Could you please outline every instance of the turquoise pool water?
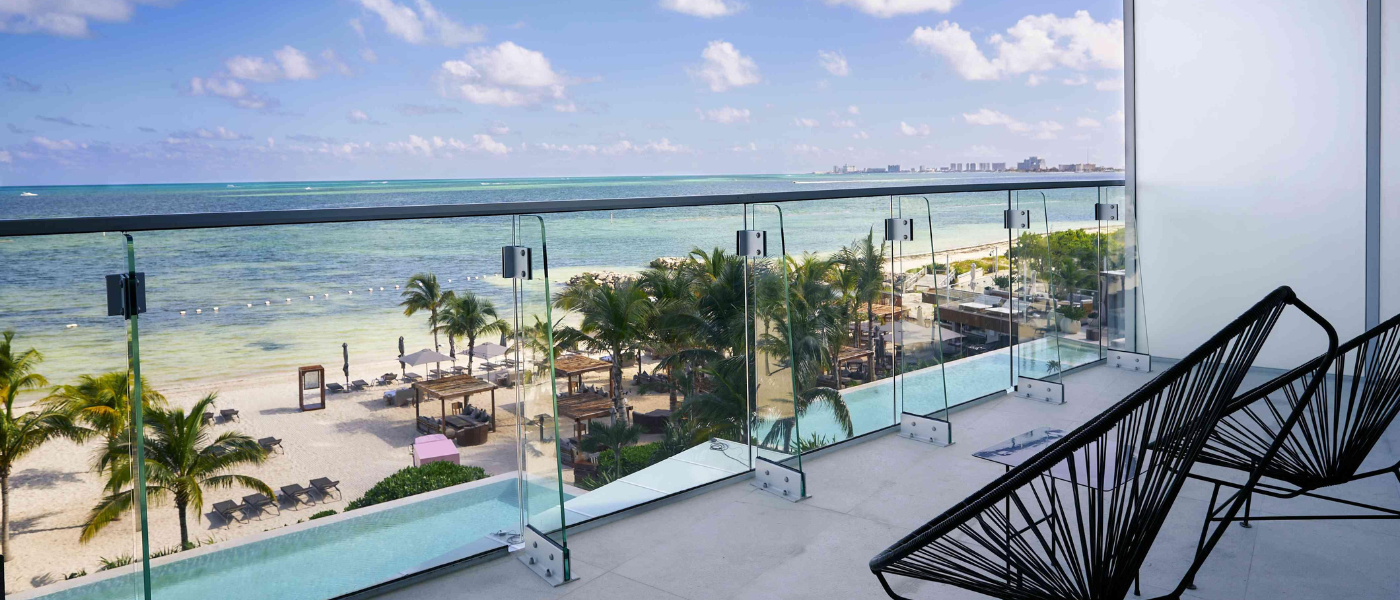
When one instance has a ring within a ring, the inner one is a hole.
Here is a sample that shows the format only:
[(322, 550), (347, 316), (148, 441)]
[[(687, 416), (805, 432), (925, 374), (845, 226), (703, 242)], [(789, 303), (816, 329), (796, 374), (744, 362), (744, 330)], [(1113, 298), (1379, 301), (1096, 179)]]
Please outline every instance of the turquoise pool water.
[[(489, 549), (493, 544), (483, 542), (481, 537), (503, 529), (517, 530), (519, 521), (516, 480), (509, 479), (394, 507), (340, 520), (159, 565), (152, 569), (153, 597), (164, 600), (326, 599), (362, 589), (432, 565)], [(137, 597), (140, 573), (128, 574), (42, 596), (43, 600), (101, 600)], [(530, 494), (532, 506), (552, 495), (542, 491)], [(240, 526), (257, 527), (257, 520)], [(314, 510), (304, 509), (308, 517)]]
[[(1051, 374), (1050, 361), (1057, 361), (1067, 369), (1100, 359), (1100, 351), (1097, 345), (1070, 340), (1060, 340), (1057, 348), (1053, 340), (1044, 338), (1017, 345), (1015, 355), (1004, 349), (946, 363), (943, 368), (933, 367), (905, 374), (902, 381), (888, 379), (846, 390), (842, 395), (850, 414), (855, 436), (896, 424), (899, 412), (925, 414), (944, 409), (944, 380), (946, 376), (948, 406), (952, 407), (1013, 386), (1015, 375), (1044, 378)], [(822, 405), (809, 411), (798, 423), (802, 439), (817, 435), (832, 441), (840, 441), (846, 438), (830, 408)]]

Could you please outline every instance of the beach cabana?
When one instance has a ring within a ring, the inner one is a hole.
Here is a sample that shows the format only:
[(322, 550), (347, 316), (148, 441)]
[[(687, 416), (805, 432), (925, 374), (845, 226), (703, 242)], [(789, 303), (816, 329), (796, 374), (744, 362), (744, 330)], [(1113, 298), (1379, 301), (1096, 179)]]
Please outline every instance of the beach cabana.
[(586, 433), (586, 423), (596, 418), (612, 416), (613, 404), (610, 398), (594, 392), (587, 392), (564, 397), (560, 397), (557, 402), (559, 416), (570, 419), (574, 422), (575, 438), (580, 440)]
[(904, 318), (908, 312), (908, 309), (902, 306), (896, 306), (881, 304), (876, 304), (870, 307), (872, 315), (882, 323), (887, 322), (892, 319), (898, 320)]
[(870, 364), (874, 351), (870, 349), (864, 349), (845, 346), (839, 351), (835, 361), (837, 372), (839, 373), (845, 364), (853, 362), (865, 362), (867, 367), (866, 370), (867, 383), (873, 375), (873, 371)]
[[(582, 386), (582, 375), (589, 372), (610, 371), (612, 367), (612, 363), (581, 355), (568, 355), (560, 357), (555, 360), (555, 377), (564, 376), (567, 380), (567, 394), (573, 394), (577, 388)], [(614, 394), (612, 378), (609, 376), (609, 397)]]
[(491, 401), (491, 417), (490, 432), (496, 432), (496, 405), (494, 392), (497, 386), (468, 374), (444, 377), (436, 380), (414, 383), (415, 397), (415, 424), (421, 415), (421, 401), (436, 398), (440, 400), (441, 418), (439, 425), (440, 432), (445, 433), (447, 419), (446, 410), (447, 399), (462, 398), (465, 404), (470, 404), (469, 399), (472, 395), (490, 391)]

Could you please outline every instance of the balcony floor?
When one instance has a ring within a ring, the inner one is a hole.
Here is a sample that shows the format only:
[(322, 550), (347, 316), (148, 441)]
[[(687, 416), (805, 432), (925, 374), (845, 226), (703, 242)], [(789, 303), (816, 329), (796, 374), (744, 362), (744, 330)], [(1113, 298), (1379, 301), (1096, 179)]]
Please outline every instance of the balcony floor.
[[(1073, 428), (1146, 382), (1151, 376), (1097, 367), (1066, 376), (1068, 404), (1055, 406), (1015, 397), (996, 398), (952, 415), (956, 444), (943, 449), (888, 435), (804, 461), (811, 499), (792, 504), (740, 482), (568, 537), (577, 581), (552, 589), (511, 556), (394, 591), (383, 597), (402, 600), (436, 597), (616, 599), (884, 598), (884, 593), (866, 565), (872, 556), (1004, 472), (1001, 467), (970, 456), (976, 450), (1038, 426)], [(1230, 600), (1326, 597), (1330, 600), (1400, 597), (1400, 572), (1393, 563), (1400, 546), (1400, 521), (1257, 522), (1251, 530), (1232, 526), (1197, 579), (1199, 587), (1189, 598)], [(1142, 572), (1144, 597), (1165, 593), (1187, 567), (1211, 488), (1192, 480), (1183, 490)], [(1331, 491), (1373, 504), (1400, 507), (1400, 481), (1379, 477)], [(961, 599), (983, 596), (954, 588), (894, 577), (895, 591), (913, 598)], [(1280, 501), (1255, 498), (1254, 514), (1323, 514), (1336, 511), (1307, 500)], [(1400, 428), (1392, 428), (1366, 465), (1392, 464), (1400, 452)]]

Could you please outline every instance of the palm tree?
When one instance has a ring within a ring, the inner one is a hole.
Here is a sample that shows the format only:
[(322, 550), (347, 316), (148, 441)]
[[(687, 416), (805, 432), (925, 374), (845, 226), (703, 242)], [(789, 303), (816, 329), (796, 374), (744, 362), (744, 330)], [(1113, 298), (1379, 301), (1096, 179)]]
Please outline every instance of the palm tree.
[[(511, 337), (512, 342), (505, 352), (513, 355), (518, 345), (535, 366), (535, 373), (540, 376), (549, 370), (549, 364), (544, 358), (551, 355), (556, 359), (562, 354), (563, 348), (557, 344), (551, 347), (549, 343), (551, 330), (549, 323), (538, 316), (533, 315), (534, 322), (523, 327)], [(557, 321), (553, 326), (557, 329)]]
[(740, 356), (723, 359), (699, 370), (710, 385), (706, 391), (687, 396), (680, 408), (680, 413), (691, 418), (698, 425), (699, 435), (743, 442), (751, 413), (745, 364), (746, 357)]
[(59, 437), (77, 440), (81, 437), (81, 432), (64, 412), (53, 406), (42, 406), (37, 409), (16, 414), (14, 404), (20, 392), (47, 387), (48, 381), (35, 370), (43, 359), (42, 354), (33, 348), (16, 353), (13, 347), (14, 331), (5, 331), (0, 346), (0, 395), (4, 402), (4, 414), (0, 421), (0, 550), (6, 562), (13, 559), (9, 536), (9, 478), (14, 465), (23, 457), (50, 440)]
[(404, 316), (411, 316), (422, 309), (429, 312), (429, 326), (434, 336), (434, 351), (440, 351), (440, 344), (438, 338), (439, 313), (448, 299), (452, 297), (453, 293), (449, 291), (443, 292), (434, 273), (419, 273), (410, 277), (401, 295), (403, 299), (398, 305), (404, 307)]
[(482, 298), (468, 290), (460, 295), (449, 293), (443, 304), (443, 311), (433, 332), (443, 331), (450, 339), (466, 338), (469, 347), (468, 362), (468, 373), (471, 372), (474, 357), (472, 351), (478, 337), (485, 334), (493, 334), (508, 335), (512, 328), (505, 320), (499, 318), (493, 303), (488, 299)]
[[(878, 299), (883, 288), (885, 257), (883, 244), (877, 247), (873, 244), (873, 227), (865, 238), (854, 241), (851, 246), (843, 248), (837, 255), (836, 260), (841, 263), (855, 275), (855, 297), (865, 305), (869, 331), (873, 333), (875, 319), (873, 311), (874, 300)], [(869, 335), (869, 349), (873, 349), (874, 335)]]
[(623, 447), (637, 443), (642, 432), (642, 427), (627, 422), (620, 418), (615, 420), (609, 425), (600, 425), (595, 422), (590, 422), (588, 432), (579, 442), (579, 448), (586, 452), (599, 452), (605, 449), (610, 449), (614, 452), (615, 464), (615, 477), (621, 477), (623, 460), (622, 453)]
[[(238, 432), (226, 431), (210, 441), (211, 433), (201, 418), (204, 411), (216, 401), (216, 394), (210, 394), (199, 401), (187, 412), (181, 408), (156, 408), (146, 415), (147, 435), (143, 436), (147, 477), (145, 494), (155, 503), (172, 500), (178, 512), (182, 548), (189, 547), (187, 515), (192, 507), (197, 513), (203, 505), (203, 493), (205, 488), (222, 489), (242, 486), (275, 498), (273, 490), (258, 478), (230, 472), (237, 467), (262, 463), (268, 455), (253, 438)], [(131, 441), (115, 440), (108, 447), (101, 464), (111, 472), (105, 490), (108, 494), (92, 510), (80, 537), (84, 544), (130, 508), (135, 501), (131, 461), (134, 451)]]
[(678, 408), (677, 398), (679, 386), (676, 369), (682, 362), (675, 360), (668, 360), (693, 347), (697, 331), (691, 325), (699, 319), (694, 310), (693, 279), (691, 271), (683, 269), (661, 269), (651, 268), (642, 273), (641, 282), (655, 303), (655, 310), (651, 313), (647, 329), (649, 346), (662, 360), (662, 365), (667, 371), (669, 394), (669, 409), (674, 413)]
[(611, 356), (610, 385), (612, 389), (615, 416), (623, 414), (622, 397), (622, 359), (624, 352), (633, 349), (645, 336), (645, 327), (650, 315), (654, 309), (646, 292), (637, 282), (630, 280), (616, 286), (595, 284), (572, 295), (561, 294), (555, 301), (560, 308), (578, 311), (583, 316), (579, 327), (564, 327), (559, 332), (558, 340), (564, 345), (577, 344), (592, 352), (608, 352)]
[[(130, 426), (132, 379), (128, 371), (113, 371), (98, 376), (81, 375), (76, 385), (64, 385), (57, 388), (44, 402), (52, 405), (69, 415), (76, 422), (85, 425), (95, 433), (105, 436), (108, 442), (127, 436)], [(164, 408), (167, 400), (157, 391), (142, 380), (143, 410), (148, 413), (157, 408)]]

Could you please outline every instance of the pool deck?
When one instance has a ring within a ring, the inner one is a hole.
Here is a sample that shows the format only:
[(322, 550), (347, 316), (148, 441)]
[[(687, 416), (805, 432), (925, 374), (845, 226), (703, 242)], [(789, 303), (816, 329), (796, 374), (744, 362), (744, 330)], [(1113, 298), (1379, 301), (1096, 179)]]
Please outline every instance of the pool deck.
[[(1065, 376), (1067, 405), (1051, 405), (1016, 397), (996, 398), (953, 412), (955, 445), (939, 448), (888, 435), (803, 460), (811, 498), (794, 504), (752, 488), (745, 480), (568, 536), (575, 581), (553, 589), (513, 557), (505, 557), (387, 593), (384, 598), (411, 600), (432, 597), (615, 599), (885, 598), (867, 564), (871, 557), (1002, 473), (1000, 466), (971, 457), (971, 453), (1010, 436), (1043, 426), (1075, 427), (1149, 380), (1152, 374), (1131, 373), (1099, 366)], [(1197, 599), (1244, 600), (1288, 598), (1369, 599), (1400, 597), (1400, 571), (1393, 564), (1400, 547), (1400, 521), (1305, 521), (1301, 522), (1257, 522), (1252, 529), (1231, 528), (1197, 579), (1200, 588), (1184, 597)], [(1143, 598), (1167, 592), (1186, 568), (1209, 496), (1209, 487), (1191, 480), (1182, 492), (1143, 569)], [(1386, 506), (1400, 506), (1400, 482), (1378, 478), (1332, 491)], [(983, 596), (952, 587), (896, 578), (895, 591), (913, 598), (963, 599)], [(1321, 513), (1332, 509), (1301, 500), (1287, 502), (1255, 498), (1254, 514)], [(1400, 456), (1400, 428), (1392, 428), (1366, 465)]]

